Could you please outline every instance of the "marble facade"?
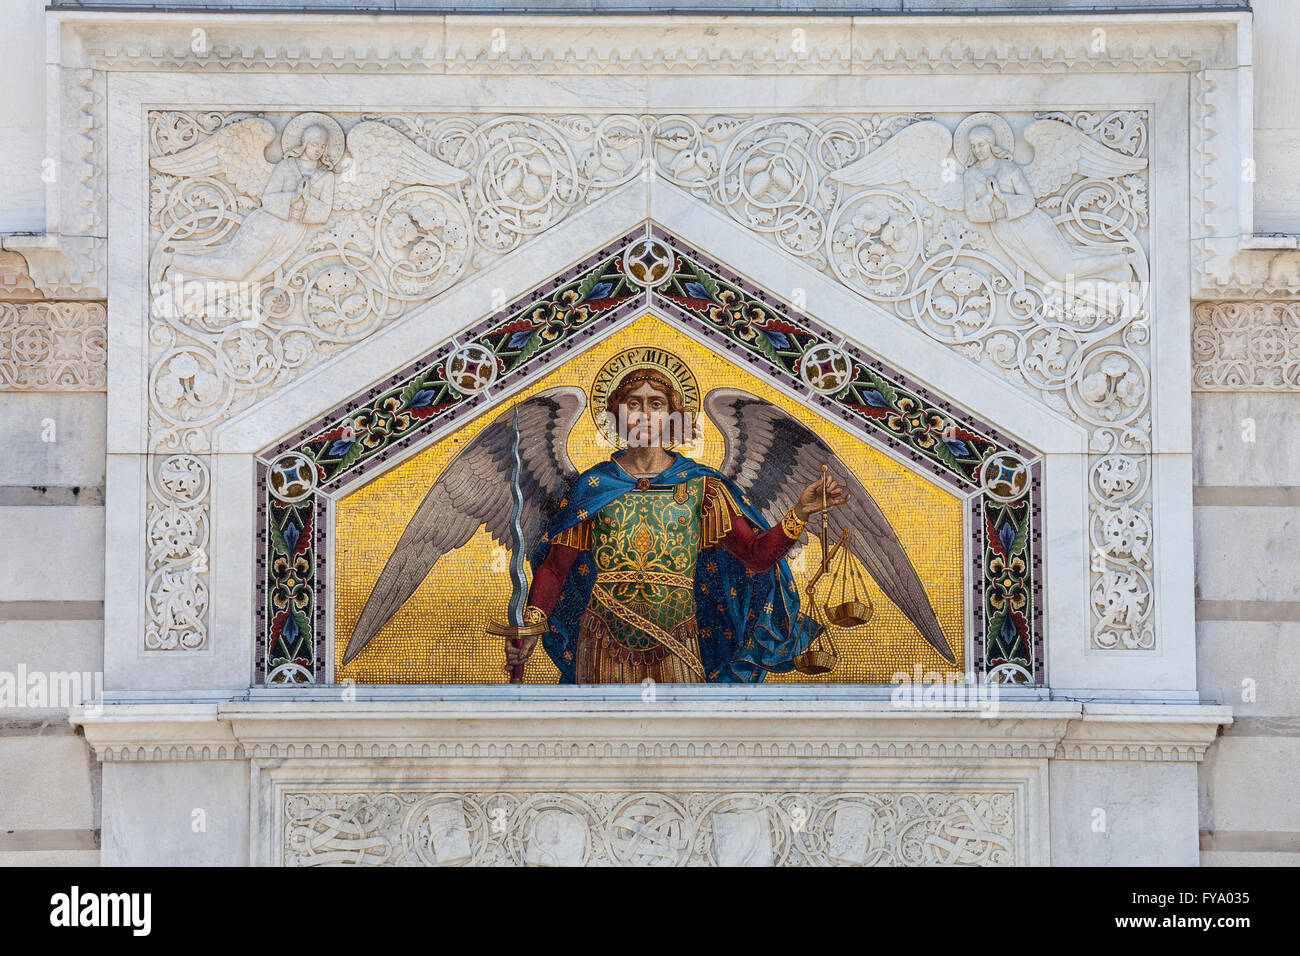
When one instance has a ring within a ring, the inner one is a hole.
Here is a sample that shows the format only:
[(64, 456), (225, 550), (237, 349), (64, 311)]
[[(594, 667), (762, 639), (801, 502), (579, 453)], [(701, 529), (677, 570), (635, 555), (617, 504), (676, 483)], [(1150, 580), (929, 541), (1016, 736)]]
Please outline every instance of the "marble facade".
[[(1286, 670), (1285, 623), (1263, 615), (1297, 602), (1290, 582), (1245, 570), (1228, 545), (1246, 522), (1284, 564), (1294, 560), (1276, 519), (1292, 514), (1285, 439), (1300, 268), (1293, 240), (1254, 238), (1251, 191), (1238, 172), (1252, 155), (1251, 16), (1236, 12), (966, 22), (941, 18), (731, 17), (522, 18), (503, 28), (481, 17), (238, 15), (202, 24), (188, 14), (83, 13), (51, 11), (51, 140), (60, 144), (44, 236), (6, 236), (0, 260), (0, 381), (6, 418), (44, 415), (35, 395), (54, 395), (67, 442), (17, 445), (51, 475), (87, 475), (85, 490), (24, 490), (32, 470), (4, 483), (6, 527), (42, 544), (7, 567), (0, 602), (29, 618), (0, 621), (0, 640), (18, 656), (40, 631), (79, 669), (103, 670), (102, 700), (64, 712), (92, 750), (93, 807), (72, 806), (49, 853), (92, 854), (79, 832), (101, 827), (103, 863), (311, 865), (315, 864), (898, 865), (1198, 864), (1286, 851), (1259, 819), (1286, 788), (1294, 687), (1241, 705), (1241, 680)], [(1000, 685), (996, 713), (896, 701), (887, 686), (634, 689), (260, 685), (254, 680), (253, 479), (259, 452), (628, 231), (650, 223), (669, 232), (1045, 455), (1046, 682)], [(283, 310), (236, 334), (229, 315), (157, 304), (171, 241), (184, 242), (192, 271), (241, 229), (260, 198), (262, 151), (305, 112), (339, 126), (342, 187), (314, 231), (227, 280), (282, 283)], [(1034, 186), (1028, 205), (1076, 247), (1125, 260), (1134, 296), (1115, 305), (1065, 300), (1047, 321), (1024, 304), (1062, 294), (1056, 277), (944, 190), (964, 175), (974, 126), (989, 126)], [(384, 219), (399, 192), (440, 208), (438, 258), (417, 244), (348, 234), (353, 214)], [(1243, 768), (1268, 766), (1269, 796), (1258, 807), (1232, 789)], [(1226, 464), (1247, 418), (1269, 439), (1249, 442), (1250, 464)], [(189, 192), (226, 184), (217, 227)], [(366, 302), (332, 313), (309, 296), (341, 299), (364, 285)], [(222, 137), (221, 173), (192, 149)], [(1264, 501), (1243, 504), (1249, 484), (1269, 487)], [(951, 256), (925, 272), (919, 250)]]

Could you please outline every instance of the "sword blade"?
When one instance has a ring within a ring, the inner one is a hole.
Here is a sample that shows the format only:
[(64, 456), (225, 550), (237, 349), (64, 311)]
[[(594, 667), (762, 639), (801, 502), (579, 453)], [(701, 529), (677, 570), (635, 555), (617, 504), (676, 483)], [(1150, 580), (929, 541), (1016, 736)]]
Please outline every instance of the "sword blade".
[(514, 411), (512, 447), (511, 493), (512, 505), (510, 520), (511, 542), (510, 573), (512, 585), (512, 593), (508, 606), (508, 624), (521, 627), (524, 623), (524, 611), (529, 590), (525, 573), (525, 545), (522, 524), (523, 500), (521, 481), (520, 433), (518, 423), (518, 404)]

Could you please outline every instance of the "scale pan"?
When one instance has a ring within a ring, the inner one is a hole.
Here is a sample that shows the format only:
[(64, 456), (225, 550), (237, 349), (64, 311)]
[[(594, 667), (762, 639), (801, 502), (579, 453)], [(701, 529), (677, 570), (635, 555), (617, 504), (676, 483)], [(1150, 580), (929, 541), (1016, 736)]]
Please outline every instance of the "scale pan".
[(797, 671), (804, 674), (815, 675), (827, 673), (833, 669), (837, 661), (837, 654), (833, 651), (813, 648), (805, 651), (795, 657), (794, 663)]
[(827, 618), (832, 624), (842, 627), (854, 627), (868, 623), (872, 617), (873, 609), (870, 604), (859, 601), (849, 601), (841, 604), (826, 607)]

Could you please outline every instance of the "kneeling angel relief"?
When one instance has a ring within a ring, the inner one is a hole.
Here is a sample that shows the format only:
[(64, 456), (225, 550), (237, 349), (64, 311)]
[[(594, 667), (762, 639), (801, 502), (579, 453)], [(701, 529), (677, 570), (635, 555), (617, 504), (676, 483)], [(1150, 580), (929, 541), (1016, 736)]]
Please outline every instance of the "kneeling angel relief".
[[(910, 667), (915, 660), (956, 673), (962, 665), (961, 503), (864, 443), (850, 442), (792, 406), (797, 404), (681, 335), (663, 345), (608, 345), (567, 371), (565, 384), (541, 384), (443, 443), (439, 456), (369, 483), (340, 506), (339, 603), (336, 613), (335, 679), (542, 683), (755, 683), (770, 680), (887, 680), (886, 671)], [(408, 497), (431, 469), (437, 472), (392, 545), (381, 527), (393, 524), (396, 489)], [(874, 484), (906, 527), (916, 563), (869, 486)], [(454, 658), (486, 655), (496, 663), (469, 672)], [(400, 665), (419, 644), (425, 667), (413, 675)], [(470, 620), (464, 605), (497, 602)], [(703, 386), (691, 364), (708, 367)]]

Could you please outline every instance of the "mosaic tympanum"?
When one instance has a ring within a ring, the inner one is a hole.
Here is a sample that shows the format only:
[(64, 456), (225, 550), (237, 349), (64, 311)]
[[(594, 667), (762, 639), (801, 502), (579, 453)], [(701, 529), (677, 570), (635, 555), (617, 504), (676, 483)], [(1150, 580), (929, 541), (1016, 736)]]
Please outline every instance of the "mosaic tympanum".
[[(1041, 682), (1041, 609), (1038, 542), (1040, 461), (1037, 456), (761, 293), (752, 293), (671, 236), (650, 234), (608, 248), (262, 456), (265, 656), (259, 662), (266, 682), (477, 683), (887, 682), (902, 670)], [(493, 392), (509, 399), (485, 406)]]

